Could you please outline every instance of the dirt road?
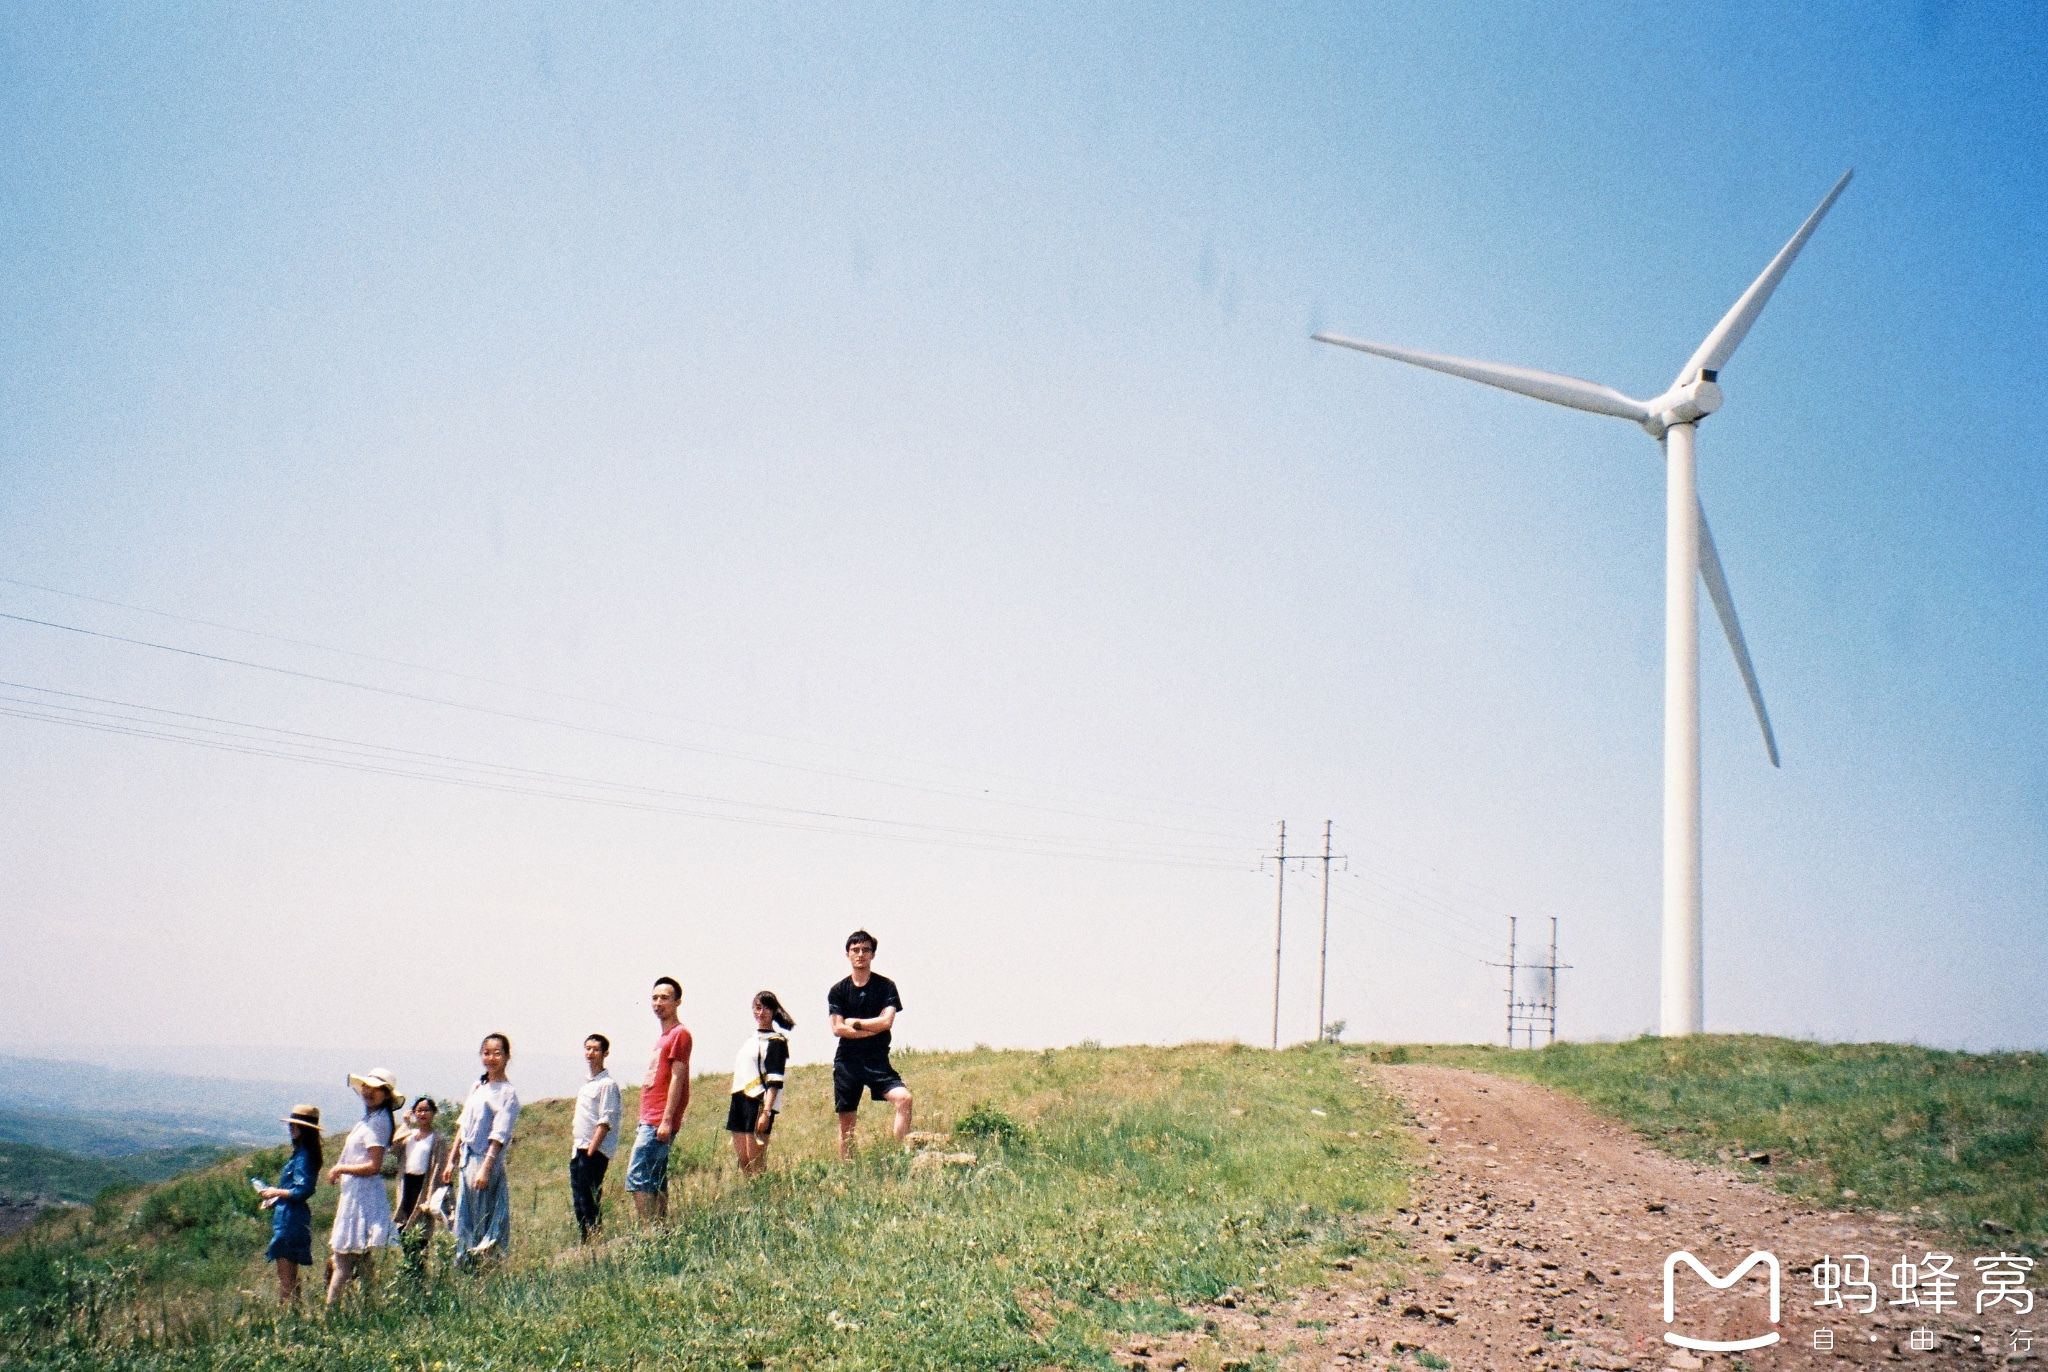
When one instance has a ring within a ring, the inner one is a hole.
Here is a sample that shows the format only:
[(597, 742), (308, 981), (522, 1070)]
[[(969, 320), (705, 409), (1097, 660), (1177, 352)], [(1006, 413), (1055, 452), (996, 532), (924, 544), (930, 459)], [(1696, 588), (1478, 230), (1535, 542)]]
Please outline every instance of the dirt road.
[[(1376, 1080), (1403, 1102), (1428, 1156), (1409, 1207), (1394, 1217), (1393, 1234), (1412, 1258), (1405, 1287), (1393, 1291), (1338, 1272), (1335, 1283), (1273, 1310), (1205, 1309), (1206, 1333), (1134, 1346), (1127, 1361), (1144, 1368), (1256, 1366), (1259, 1356), (1295, 1368), (1584, 1369), (1722, 1368), (1729, 1372), (1881, 1366), (1908, 1369), (2031, 1366), (2048, 1351), (2048, 1308), (2021, 1315), (2009, 1301), (1977, 1315), (1975, 1256), (1891, 1217), (1820, 1211), (1718, 1169), (1673, 1159), (1569, 1099), (1532, 1084), (1432, 1066), (1380, 1066)], [(1902, 1256), (1918, 1264), (1928, 1252), (1954, 1254), (1959, 1308), (1936, 1315), (1892, 1305), (1892, 1269)], [(1770, 1325), (1763, 1268), (1720, 1291), (1681, 1265), (1673, 1325), (1663, 1319), (1663, 1268), (1668, 1255), (1680, 1249), (1724, 1277), (1755, 1250), (1775, 1253), (1783, 1274), (1780, 1321)], [(1851, 1285), (1843, 1309), (1816, 1309), (1815, 1262), (1851, 1254), (1868, 1256), (1877, 1309), (1866, 1314)], [(1701, 1339), (1739, 1340), (1777, 1330), (1778, 1344), (1740, 1353), (1692, 1353), (1664, 1342), (1666, 1330)]]

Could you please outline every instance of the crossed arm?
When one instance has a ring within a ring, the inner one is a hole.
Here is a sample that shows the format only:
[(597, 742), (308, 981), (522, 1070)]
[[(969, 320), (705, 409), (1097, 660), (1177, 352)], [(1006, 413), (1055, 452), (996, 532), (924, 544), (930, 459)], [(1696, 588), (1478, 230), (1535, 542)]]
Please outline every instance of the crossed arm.
[(831, 1018), (831, 1030), (834, 1036), (843, 1039), (860, 1039), (871, 1038), (890, 1029), (897, 1013), (896, 1007), (886, 1007), (877, 1015), (866, 1018), (850, 1018), (835, 1014)]

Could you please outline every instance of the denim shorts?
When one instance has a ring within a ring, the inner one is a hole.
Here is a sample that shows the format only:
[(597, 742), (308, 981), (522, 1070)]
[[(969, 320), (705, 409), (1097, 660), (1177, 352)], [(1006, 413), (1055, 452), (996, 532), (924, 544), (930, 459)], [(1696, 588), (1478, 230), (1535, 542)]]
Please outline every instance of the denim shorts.
[(658, 1140), (656, 1126), (642, 1123), (637, 1126), (626, 1179), (626, 1188), (628, 1192), (666, 1193), (668, 1164), (672, 1144)]

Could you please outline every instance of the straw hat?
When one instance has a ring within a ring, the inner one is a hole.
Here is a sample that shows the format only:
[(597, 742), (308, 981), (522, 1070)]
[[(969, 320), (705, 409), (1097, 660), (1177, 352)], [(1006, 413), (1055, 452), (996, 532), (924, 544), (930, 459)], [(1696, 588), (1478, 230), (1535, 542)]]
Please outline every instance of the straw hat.
[(294, 1106), (290, 1114), (281, 1121), (289, 1125), (309, 1127), (317, 1131), (321, 1128), (321, 1112), (318, 1104), (300, 1104)]
[(379, 1068), (364, 1074), (350, 1074), (347, 1079), (350, 1086), (359, 1090), (365, 1087), (381, 1087), (390, 1093), (390, 1104), (394, 1109), (403, 1104), (406, 1098), (398, 1093), (395, 1075), (387, 1069)]

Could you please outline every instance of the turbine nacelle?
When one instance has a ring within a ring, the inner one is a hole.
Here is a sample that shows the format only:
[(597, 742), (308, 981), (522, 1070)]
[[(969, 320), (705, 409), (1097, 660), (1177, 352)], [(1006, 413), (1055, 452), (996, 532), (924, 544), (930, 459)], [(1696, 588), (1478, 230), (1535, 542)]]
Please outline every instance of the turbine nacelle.
[(1644, 402), (1645, 416), (1641, 421), (1642, 427), (1653, 437), (1661, 439), (1671, 426), (1696, 422), (1719, 409), (1724, 398), (1713, 371), (1702, 371), (1686, 382), (1675, 385), (1653, 400)]

